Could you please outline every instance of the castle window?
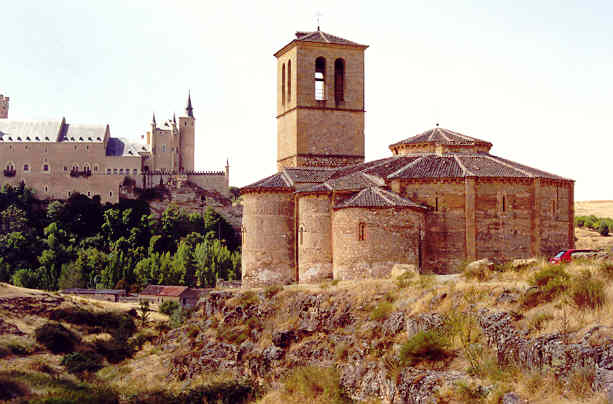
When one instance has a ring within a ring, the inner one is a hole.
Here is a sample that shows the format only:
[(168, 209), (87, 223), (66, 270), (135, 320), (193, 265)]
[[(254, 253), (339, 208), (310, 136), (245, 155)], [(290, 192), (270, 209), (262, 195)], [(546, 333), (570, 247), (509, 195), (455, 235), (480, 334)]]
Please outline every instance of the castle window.
[(100, 165), (96, 164), (94, 166), (94, 170), (96, 173), (99, 169), (99, 166)]
[(44, 192), (47, 193), (48, 193), (48, 187), (46, 184), (44, 187)]
[(112, 197), (113, 196), (113, 192), (111, 191), (109, 191), (109, 197)]
[(24, 172), (29, 172), (30, 170), (29, 164), (24, 164), (23, 169)]
[(162, 152), (166, 152), (166, 146), (164, 143), (162, 146)]
[(288, 103), (291, 102), (291, 61), (292, 60), (288, 61), (288, 68), (287, 87), (287, 99)]
[(362, 222), (360, 222), (358, 226), (358, 239), (359, 241), (363, 241), (366, 240), (366, 224)]
[(326, 62), (324, 57), (318, 57), (315, 62), (315, 72), (314, 77), (315, 83), (315, 99), (320, 101), (325, 99), (325, 76)]
[(437, 197), (435, 197), (435, 211), (437, 211), (438, 213), (439, 209), (439, 198)]
[(285, 77), (286, 79), (285, 70), (285, 64), (282, 65), (281, 83), (282, 89), (281, 87), (282, 102), (283, 107), (285, 104)]
[(118, 169), (116, 168), (113, 169), (113, 174), (117, 174), (118, 173)]
[(88, 198), (89, 197), (91, 196), (91, 192), (89, 190), (87, 193)]
[(506, 196), (503, 195), (502, 200), (502, 212), (506, 212)]
[(49, 166), (48, 164), (44, 164), (43, 167), (43, 171), (45, 172), (49, 172)]
[(133, 174), (136, 175), (138, 174), (138, 170), (136, 169), (137, 168), (133, 169)]
[(64, 166), (64, 170), (65, 172), (68, 171), (68, 167), (66, 166)]
[(120, 168), (119, 170), (119, 174), (123, 174), (123, 170), (124, 172), (123, 168)]
[(344, 60), (339, 58), (335, 62), (335, 100), (337, 104), (344, 102), (344, 88), (345, 68), (345, 64)]
[(107, 175), (111, 175), (112, 171), (110, 168), (107, 168)]

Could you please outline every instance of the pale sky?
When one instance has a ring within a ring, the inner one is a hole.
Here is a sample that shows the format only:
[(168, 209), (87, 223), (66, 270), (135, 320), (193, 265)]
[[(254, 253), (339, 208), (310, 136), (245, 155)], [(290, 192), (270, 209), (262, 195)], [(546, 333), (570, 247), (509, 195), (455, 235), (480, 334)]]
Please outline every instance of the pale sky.
[(576, 180), (575, 200), (613, 199), (613, 187), (609, 181), (613, 156), (613, 116), (611, 112), (613, 88), (613, 2), (607, 1), (349, 1), (249, 1), (129, 0), (0, 0), (2, 35), (0, 58), (0, 93), (11, 97), (9, 119), (59, 119), (64, 115), (70, 123), (110, 124), (112, 136), (141, 139), (155, 111), (157, 121), (184, 114), (187, 91), (191, 90), (196, 120), (196, 169), (221, 170), (229, 157), (231, 168), (230, 185), (243, 186), (276, 172), (276, 60), (272, 54), (292, 40), (296, 31), (316, 30), (315, 14), (321, 11), (321, 30), (366, 45), (366, 160), (373, 160), (391, 155), (388, 145), (431, 128), (434, 124), (494, 143), (490, 153)]

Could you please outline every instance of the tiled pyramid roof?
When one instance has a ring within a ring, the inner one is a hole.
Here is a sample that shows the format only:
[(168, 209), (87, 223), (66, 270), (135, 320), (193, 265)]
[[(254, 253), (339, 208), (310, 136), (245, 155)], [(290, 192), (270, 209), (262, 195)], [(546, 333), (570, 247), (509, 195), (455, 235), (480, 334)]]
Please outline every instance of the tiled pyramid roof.
[(434, 128), (417, 135), (408, 138), (389, 146), (392, 147), (404, 144), (413, 144), (430, 142), (453, 145), (467, 145), (479, 143), (490, 144), (489, 142), (479, 139), (471, 137), (446, 129), (438, 127)]
[(241, 191), (242, 192), (258, 190), (293, 190), (293, 183), (289, 180), (284, 172), (280, 172), (242, 188)]
[(368, 187), (359, 192), (355, 195), (347, 200), (335, 206), (335, 209), (338, 209), (354, 207), (377, 208), (412, 208), (424, 210), (427, 210), (428, 208), (396, 194), (376, 187)]
[(357, 45), (364, 46), (357, 43), (340, 37), (318, 30), (311, 32), (304, 32), (300, 31), (296, 32), (296, 39), (300, 41), (312, 42), (329, 43), (338, 44), (353, 45)]

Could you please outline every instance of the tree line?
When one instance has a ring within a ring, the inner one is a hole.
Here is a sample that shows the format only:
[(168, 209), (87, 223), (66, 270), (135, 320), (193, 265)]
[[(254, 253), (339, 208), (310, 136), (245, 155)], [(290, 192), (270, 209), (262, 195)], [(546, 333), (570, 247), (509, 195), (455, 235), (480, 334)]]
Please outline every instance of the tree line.
[(90, 288), (114, 288), (138, 290), (148, 284), (182, 285), (196, 287), (214, 287), (218, 279), (232, 280), (240, 278), (240, 241), (231, 225), (208, 206), (203, 214), (186, 212), (171, 204), (159, 218), (152, 215), (148, 203), (143, 200), (122, 199), (118, 204), (101, 204), (99, 196), (91, 198), (74, 192), (68, 200), (47, 202), (38, 200), (30, 189), (21, 184), (17, 188), (5, 184), (0, 191), (0, 281), (24, 287), (53, 290), (75, 287)]

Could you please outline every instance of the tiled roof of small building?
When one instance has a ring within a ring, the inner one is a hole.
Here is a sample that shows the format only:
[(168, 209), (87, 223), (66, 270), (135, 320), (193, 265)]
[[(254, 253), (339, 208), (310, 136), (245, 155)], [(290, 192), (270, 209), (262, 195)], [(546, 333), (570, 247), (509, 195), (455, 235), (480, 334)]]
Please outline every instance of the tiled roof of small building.
[(318, 30), (311, 32), (304, 32), (300, 31), (296, 32), (296, 40), (310, 42), (328, 43), (350, 45), (357, 45), (364, 46), (352, 41)]
[(354, 207), (377, 208), (412, 208), (424, 210), (427, 210), (428, 208), (396, 194), (376, 187), (368, 187), (359, 192), (355, 195), (347, 200), (335, 206), (335, 209), (349, 208)]
[(189, 287), (183, 286), (175, 286), (153, 285), (149, 285), (139, 293), (141, 295), (156, 296), (162, 296), (177, 297), (184, 293)]
[(413, 136), (391, 145), (390, 147), (406, 144), (414, 144), (431, 142), (436, 143), (452, 145), (466, 145), (479, 143), (490, 144), (489, 142), (479, 139), (467, 136), (460, 133), (438, 127), (434, 128), (417, 135)]

